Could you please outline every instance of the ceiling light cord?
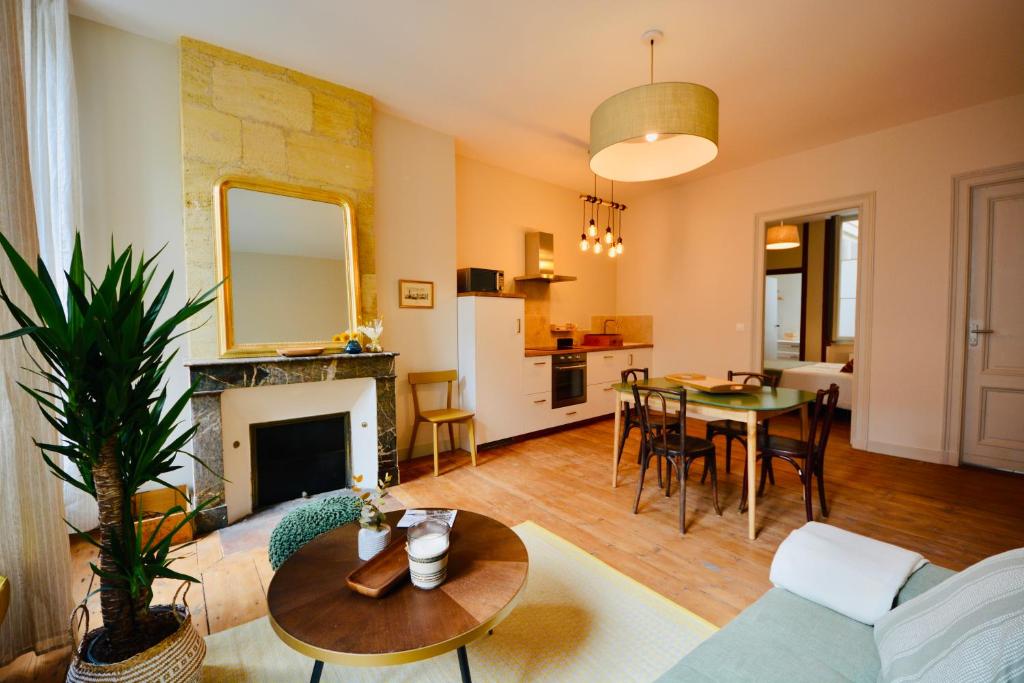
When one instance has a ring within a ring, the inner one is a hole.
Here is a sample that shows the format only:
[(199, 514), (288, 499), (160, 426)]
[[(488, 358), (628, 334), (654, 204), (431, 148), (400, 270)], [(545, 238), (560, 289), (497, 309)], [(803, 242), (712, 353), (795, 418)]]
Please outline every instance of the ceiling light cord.
[(652, 37), (650, 40), (650, 84), (654, 84), (654, 45), (655, 41)]

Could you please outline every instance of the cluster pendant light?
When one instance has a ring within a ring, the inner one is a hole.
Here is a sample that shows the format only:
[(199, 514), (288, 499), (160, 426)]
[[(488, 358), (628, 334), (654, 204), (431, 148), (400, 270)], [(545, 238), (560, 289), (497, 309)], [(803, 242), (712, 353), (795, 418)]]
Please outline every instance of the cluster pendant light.
[(651, 29), (642, 36), (650, 48), (650, 82), (613, 95), (597, 107), (591, 116), (590, 131), (590, 168), (595, 174), (614, 180), (635, 182), (667, 178), (691, 171), (712, 161), (718, 154), (718, 96), (710, 89), (700, 84), (675, 82), (654, 82), (654, 45), (663, 35), (661, 31)]
[[(614, 181), (612, 185), (611, 200), (606, 200), (598, 196), (596, 187), (597, 179), (595, 174), (594, 185), (594, 194), (582, 194), (578, 196), (583, 203), (583, 221), (585, 226), (580, 239), (579, 247), (582, 252), (592, 251), (596, 255), (607, 251), (608, 257), (613, 259), (622, 254), (624, 249), (622, 235), (622, 213), (627, 207), (623, 204), (614, 201)], [(602, 206), (607, 206), (606, 226), (604, 232), (599, 235), (599, 228)], [(590, 217), (588, 221), (588, 205)]]

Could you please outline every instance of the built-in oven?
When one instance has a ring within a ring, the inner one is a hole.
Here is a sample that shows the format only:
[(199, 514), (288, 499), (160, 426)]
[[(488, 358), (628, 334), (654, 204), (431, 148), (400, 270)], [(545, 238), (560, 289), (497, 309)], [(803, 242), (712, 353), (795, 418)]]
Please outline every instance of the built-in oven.
[(587, 399), (586, 392), (587, 383), (586, 370), (586, 355), (582, 353), (567, 353), (552, 355), (552, 409), (585, 403)]

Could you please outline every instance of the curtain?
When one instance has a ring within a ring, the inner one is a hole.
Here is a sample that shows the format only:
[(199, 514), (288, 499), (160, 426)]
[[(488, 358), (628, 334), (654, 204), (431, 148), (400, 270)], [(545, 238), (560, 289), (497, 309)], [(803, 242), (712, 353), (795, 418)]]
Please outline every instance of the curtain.
[[(11, 608), (0, 630), (0, 666), (26, 650), (44, 651), (68, 642), (67, 620), (71, 607), (69, 542), (61, 516), (62, 506), (60, 483), (47, 469), (32, 439), (52, 440), (56, 437), (31, 398), (16, 385), (17, 381), (32, 382), (32, 377), (22, 369), (31, 363), (21, 343), (0, 341), (0, 573), (10, 578), (12, 593)], [(0, 1), (0, 230), (26, 258), (34, 259), (39, 247), (32, 197), (19, 34), (19, 6), (13, 0)], [(0, 277), (19, 306), (31, 309), (5, 257), (0, 257)], [(5, 306), (0, 313), (0, 329), (7, 331), (16, 327)]]
[[(82, 197), (79, 156), (78, 121), (67, 0), (22, 0), (22, 65), (24, 76), (30, 166), (40, 255), (52, 274), (62, 273), (69, 267), (75, 232), (82, 226)], [(89, 530), (98, 527), (98, 508), (95, 499), (66, 482), (63, 486), (65, 517), (78, 529)], [(66, 297), (66, 283), (62, 277), (54, 277), (62, 298)], [(77, 478), (77, 468), (66, 462), (66, 469)]]

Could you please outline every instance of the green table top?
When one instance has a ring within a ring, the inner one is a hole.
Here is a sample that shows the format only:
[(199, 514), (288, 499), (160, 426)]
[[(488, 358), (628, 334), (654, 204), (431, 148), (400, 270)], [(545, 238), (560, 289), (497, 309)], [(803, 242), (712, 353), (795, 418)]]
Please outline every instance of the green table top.
[[(687, 388), (687, 402), (696, 404), (735, 410), (758, 411), (782, 411), (794, 409), (803, 404), (813, 402), (816, 397), (815, 393), (786, 388), (762, 388), (760, 392), (729, 394), (711, 394)], [(677, 389), (682, 388), (680, 384), (662, 377), (657, 377), (638, 383), (639, 388)], [(618, 392), (631, 392), (630, 383), (614, 383), (613, 388)]]

